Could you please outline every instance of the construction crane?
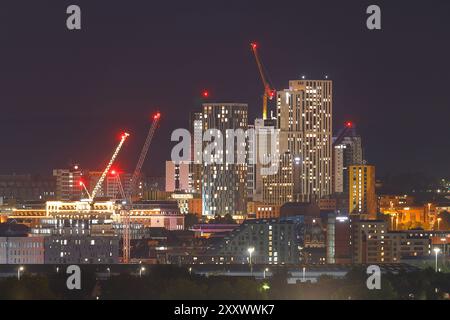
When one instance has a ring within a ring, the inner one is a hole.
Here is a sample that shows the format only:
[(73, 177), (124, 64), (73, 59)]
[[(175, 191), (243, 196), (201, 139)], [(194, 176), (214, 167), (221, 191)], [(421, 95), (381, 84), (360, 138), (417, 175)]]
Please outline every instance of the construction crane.
[(142, 167), (149, 149), (152, 140), (156, 129), (159, 123), (160, 117), (161, 115), (158, 111), (153, 117), (153, 121), (151, 126), (148, 132), (145, 142), (141, 151), (139, 159), (137, 163), (130, 182), (130, 186), (129, 191), (127, 196), (127, 200), (130, 201), (131, 198), (135, 193), (137, 186)]
[(123, 145), (126, 139), (128, 138), (129, 134), (125, 132), (121, 135), (121, 139), (112, 156), (101, 176), (98, 181), (93, 190), (90, 196), (90, 200), (92, 203), (96, 195), (102, 186), (103, 183), (106, 176), (109, 172), (111, 167), (113, 164)]
[(254, 42), (250, 44), (250, 45), (256, 61), (262, 82), (264, 87), (263, 100), (263, 119), (265, 120), (267, 119), (268, 107), (268, 99), (272, 100), (275, 95), (276, 91), (270, 84), (265, 74), (263, 65), (258, 52), (258, 45)]
[(333, 147), (340, 144), (345, 136), (349, 133), (353, 136), (356, 136), (354, 123), (350, 121), (346, 121), (344, 124), (344, 126), (339, 132), (336, 138), (333, 143)]
[(115, 179), (115, 182), (117, 186), (118, 191), (115, 190), (115, 192), (114, 197), (118, 195), (118, 194), (122, 197), (120, 198), (125, 200), (126, 198), (120, 176), (119, 172), (115, 170), (111, 170), (111, 177), (112, 175)]
[(132, 202), (132, 198), (135, 193), (137, 186), (138, 181), (141, 174), (142, 167), (149, 149), (151, 143), (155, 132), (159, 123), (161, 115), (158, 111), (153, 117), (153, 121), (148, 133), (137, 163), (130, 182), (130, 187), (126, 195), (125, 202), (126, 200), (125, 209), (123, 212), (123, 223), (124, 227), (123, 234), (123, 263), (129, 263), (130, 257), (130, 213)]

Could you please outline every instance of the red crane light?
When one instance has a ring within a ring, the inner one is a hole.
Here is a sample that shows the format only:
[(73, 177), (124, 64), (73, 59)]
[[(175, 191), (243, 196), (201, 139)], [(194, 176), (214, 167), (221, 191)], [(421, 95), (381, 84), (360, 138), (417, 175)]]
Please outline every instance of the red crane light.
[(251, 43), (252, 50), (253, 49), (257, 49), (257, 44), (253, 42), (254, 43)]
[(79, 181), (79, 186), (83, 186), (84, 185), (83, 181)]
[(353, 127), (353, 123), (351, 121), (347, 121), (345, 124), (346, 127), (348, 128), (352, 128)]
[(160, 112), (157, 112), (153, 117), (154, 121), (155, 120), (159, 119), (161, 115)]

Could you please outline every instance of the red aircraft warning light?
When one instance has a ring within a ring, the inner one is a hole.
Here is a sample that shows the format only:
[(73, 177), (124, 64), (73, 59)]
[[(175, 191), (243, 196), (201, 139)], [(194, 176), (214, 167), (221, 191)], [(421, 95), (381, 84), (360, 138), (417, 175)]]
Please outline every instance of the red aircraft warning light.
[(254, 42), (252, 42), (251, 45), (252, 49), (256, 49), (257, 48), (257, 44)]
[(202, 95), (204, 98), (208, 98), (209, 96), (209, 92), (206, 90), (205, 89), (202, 93)]
[(347, 121), (345, 124), (346, 127), (348, 128), (352, 128), (353, 127), (353, 123), (351, 121)]
[(153, 119), (155, 120), (159, 119), (161, 115), (160, 112), (156, 112), (158, 113), (154, 114)]

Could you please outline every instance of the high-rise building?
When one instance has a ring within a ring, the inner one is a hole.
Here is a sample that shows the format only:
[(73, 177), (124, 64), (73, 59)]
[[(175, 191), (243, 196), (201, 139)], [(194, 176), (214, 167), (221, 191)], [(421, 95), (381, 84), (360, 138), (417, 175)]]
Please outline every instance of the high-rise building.
[(359, 165), (363, 164), (363, 151), (361, 138), (356, 132), (354, 125), (350, 122), (348, 122), (342, 133), (333, 139), (333, 188), (333, 192), (338, 193), (347, 193), (349, 184), (348, 176), (348, 168), (352, 165)]
[(287, 202), (296, 202), (301, 200), (300, 190), (300, 179), (301, 161), (299, 156), (294, 156), (288, 152), (280, 155), (280, 158), (278, 171), (276, 174), (268, 175), (262, 177), (262, 188), (263, 202), (267, 204), (282, 205)]
[(300, 159), (299, 186), (300, 201), (316, 201), (322, 197), (332, 193), (332, 183), (331, 179), (332, 173), (332, 80), (291, 80), (288, 89), (277, 91), (277, 126), (280, 130), (279, 137), (279, 154), (289, 152)]
[(352, 215), (357, 215), (361, 216), (365, 219), (376, 219), (377, 213), (377, 200), (375, 192), (375, 166), (371, 165), (357, 165), (349, 167), (349, 213)]
[(189, 190), (193, 193), (201, 194), (202, 190), (202, 169), (203, 167), (201, 162), (203, 141), (202, 142), (203, 134), (203, 112), (196, 112), (191, 114), (190, 122), (191, 144), (191, 161), (189, 165)]
[(263, 201), (263, 179), (262, 168), (270, 167), (271, 163), (270, 162), (272, 155), (278, 152), (278, 140), (274, 134), (276, 127), (276, 118), (271, 119), (255, 119), (254, 126), (249, 126), (249, 130), (253, 129), (254, 134), (251, 138), (251, 143), (249, 143), (248, 156), (253, 161), (248, 163), (247, 172), (248, 179), (247, 184), (248, 196), (254, 201)]
[[(246, 212), (246, 182), (247, 176), (246, 153), (247, 153), (245, 143), (235, 141), (234, 146), (234, 161), (226, 161), (228, 156), (226, 143), (228, 135), (227, 129), (236, 130), (242, 129), (246, 132), (248, 123), (247, 115), (248, 109), (247, 104), (229, 103), (204, 103), (203, 108), (202, 127), (205, 133), (212, 129), (216, 129), (220, 131), (220, 137), (214, 137), (211, 142), (203, 142), (204, 149), (211, 144), (217, 146), (221, 145), (215, 139), (223, 139), (223, 150), (215, 149), (212, 154), (208, 154), (204, 151), (203, 158), (202, 181), (203, 215), (211, 217), (218, 215), (223, 215), (228, 214), (238, 216), (243, 216)], [(243, 163), (239, 163), (238, 159), (244, 158)]]
[(53, 176), (56, 177), (56, 199), (65, 201), (74, 200), (79, 200), (82, 196), (82, 187), (80, 187), (80, 181), (82, 181), (83, 172), (77, 164), (72, 167), (67, 169), (57, 169), (53, 170)]
[(165, 184), (166, 188), (166, 192), (185, 191), (190, 191), (190, 163), (186, 162), (177, 163), (172, 161), (166, 161), (166, 182)]

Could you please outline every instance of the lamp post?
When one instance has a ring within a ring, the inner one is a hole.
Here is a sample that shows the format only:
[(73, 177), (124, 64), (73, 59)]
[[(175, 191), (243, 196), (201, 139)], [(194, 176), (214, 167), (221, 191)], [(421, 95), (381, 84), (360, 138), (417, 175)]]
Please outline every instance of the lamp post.
[(437, 228), (438, 232), (440, 229), (440, 221), (443, 219), (441, 218), (437, 218)]
[(18, 268), (17, 275), (18, 280), (20, 280), (21, 272), (25, 271), (24, 270), (24, 268), (25, 267), (21, 266)]
[(111, 270), (109, 266), (106, 270), (107, 270), (108, 274), (108, 278), (110, 278), (111, 274)]
[(145, 271), (145, 267), (141, 266), (143, 267), (140, 267), (139, 272), (140, 277), (142, 277), (142, 273)]
[(249, 263), (250, 267), (251, 275), (253, 275), (252, 257), (252, 255), (255, 250), (255, 248), (253, 247), (249, 247), (247, 250), (249, 254)]
[(305, 282), (306, 280), (306, 267), (303, 267), (302, 272), (302, 282)]
[(266, 272), (270, 271), (268, 270), (270, 269), (266, 268), (263, 270), (263, 277), (265, 280), (266, 276)]
[(435, 253), (435, 271), (437, 274), (438, 270), (438, 255), (441, 250), (439, 249), (441, 248), (436, 247), (433, 249)]

